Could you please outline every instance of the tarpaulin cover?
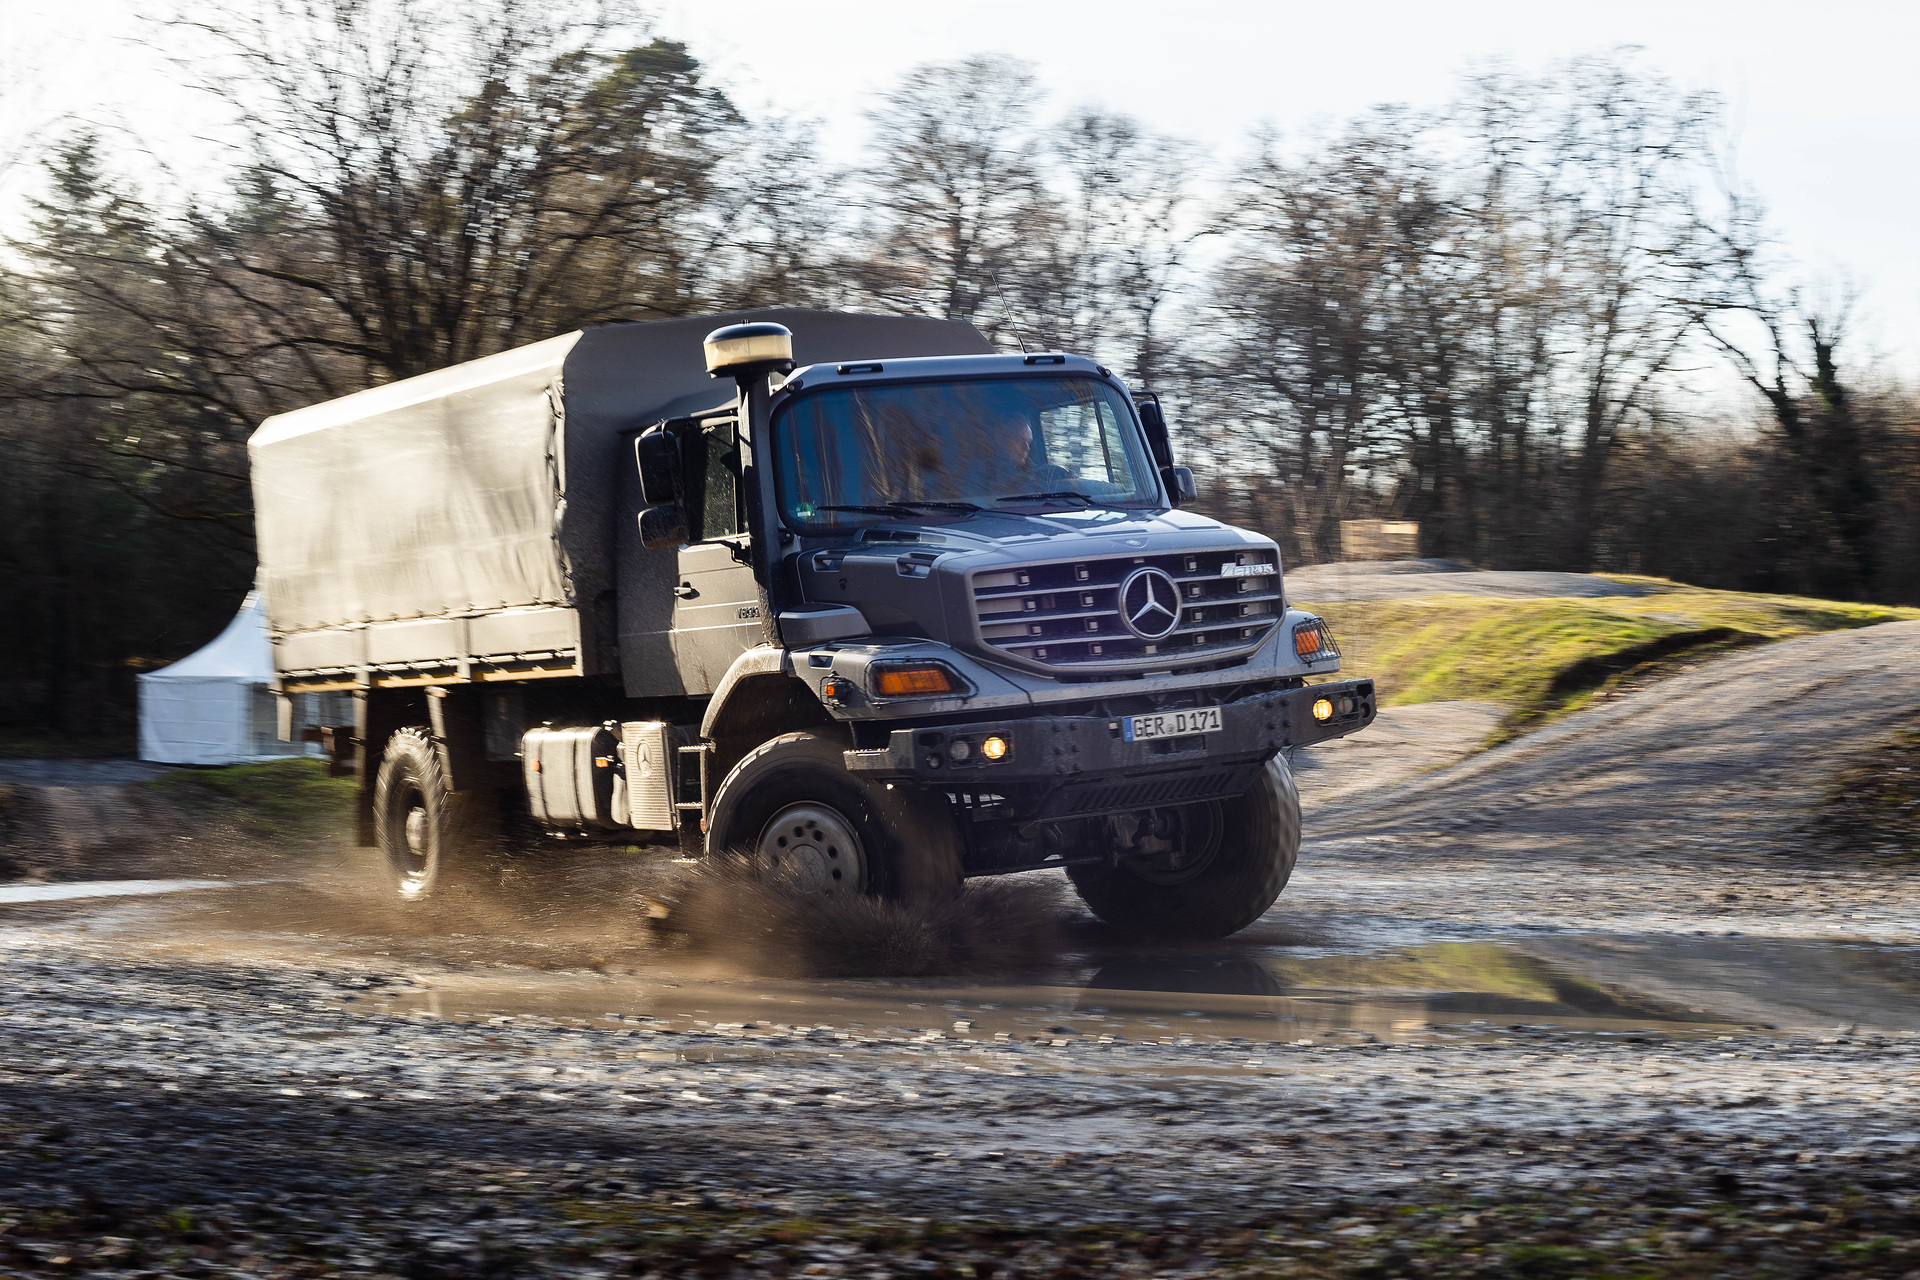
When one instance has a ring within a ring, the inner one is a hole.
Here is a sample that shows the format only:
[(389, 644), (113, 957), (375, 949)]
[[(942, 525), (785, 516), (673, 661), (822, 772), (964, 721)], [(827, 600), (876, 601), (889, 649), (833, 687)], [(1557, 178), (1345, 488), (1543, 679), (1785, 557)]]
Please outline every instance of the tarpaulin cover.
[(341, 624), (476, 612), (519, 605), (568, 603), (570, 593), (555, 530), (561, 491), (549, 394), (580, 334), (576, 333), (268, 419), (250, 440), (259, 552), (274, 630), (288, 633)]
[(632, 466), (621, 436), (667, 416), (704, 410), (731, 399), (732, 385), (708, 378), (700, 340), (719, 325), (772, 319), (792, 329), (799, 363), (990, 352), (985, 339), (966, 322), (770, 309), (591, 329), (269, 418), (250, 440), (259, 548), (272, 631), (277, 634), (432, 617), (458, 617), (532, 606), (572, 606), (588, 616), (582, 632), (611, 638), (615, 582), (614, 521), (634, 514), (616, 509), (623, 470)]

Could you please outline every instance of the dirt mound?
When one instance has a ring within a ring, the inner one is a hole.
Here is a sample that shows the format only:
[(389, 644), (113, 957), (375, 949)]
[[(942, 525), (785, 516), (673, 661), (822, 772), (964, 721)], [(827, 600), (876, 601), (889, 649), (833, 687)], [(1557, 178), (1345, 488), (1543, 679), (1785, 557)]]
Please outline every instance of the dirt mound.
[(41, 786), (0, 784), (0, 878), (34, 882), (126, 878), (168, 873), (175, 847), (189, 832), (177, 810), (137, 785)]
[(1920, 708), (1920, 622), (1902, 622), (1796, 639), (1724, 657), (1418, 780), (1349, 801), (1313, 829), (1317, 838), (1416, 839), (1416, 846), (1467, 840), (1482, 856), (1553, 857), (1559, 861), (1632, 859), (1707, 842), (1715, 849), (1821, 859), (1834, 850), (1809, 836), (1834, 770), (1844, 767), (1861, 744), (1891, 733)]

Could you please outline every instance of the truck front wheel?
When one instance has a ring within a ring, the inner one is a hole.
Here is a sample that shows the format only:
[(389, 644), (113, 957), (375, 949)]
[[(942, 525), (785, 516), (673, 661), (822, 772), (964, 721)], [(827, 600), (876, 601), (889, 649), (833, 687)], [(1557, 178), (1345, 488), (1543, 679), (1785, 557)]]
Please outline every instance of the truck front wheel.
[(958, 838), (944, 805), (899, 788), (890, 789), (847, 772), (843, 758), (845, 743), (832, 735), (798, 731), (777, 737), (753, 750), (730, 771), (713, 799), (706, 846), (711, 850), (745, 855), (768, 873), (806, 891), (912, 901), (935, 899), (957, 889), (960, 881)]
[(494, 798), (491, 792), (453, 792), (428, 729), (415, 727), (397, 730), (386, 744), (378, 771), (374, 799), (375, 839), (387, 888), (402, 902), (418, 901), (446, 886), (460, 870), (474, 870)]
[(1272, 905), (1291, 876), (1300, 842), (1300, 810), (1294, 783), (1285, 762), (1276, 756), (1261, 772), (1252, 789), (1231, 799), (1188, 805), (1157, 817), (1166, 834), (1153, 843), (1171, 845), (1108, 864), (1071, 865), (1067, 872), (1083, 901), (1102, 921), (1132, 932), (1184, 938), (1219, 938), (1252, 924)]

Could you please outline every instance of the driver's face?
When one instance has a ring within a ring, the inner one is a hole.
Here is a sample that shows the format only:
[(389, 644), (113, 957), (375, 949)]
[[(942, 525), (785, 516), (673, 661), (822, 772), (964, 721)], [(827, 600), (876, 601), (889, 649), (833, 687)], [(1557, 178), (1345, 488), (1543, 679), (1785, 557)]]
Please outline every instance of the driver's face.
[(1030, 458), (1033, 441), (1033, 427), (1025, 421), (1011, 420), (1001, 424), (996, 434), (998, 445), (1003, 455), (1017, 466), (1025, 467)]

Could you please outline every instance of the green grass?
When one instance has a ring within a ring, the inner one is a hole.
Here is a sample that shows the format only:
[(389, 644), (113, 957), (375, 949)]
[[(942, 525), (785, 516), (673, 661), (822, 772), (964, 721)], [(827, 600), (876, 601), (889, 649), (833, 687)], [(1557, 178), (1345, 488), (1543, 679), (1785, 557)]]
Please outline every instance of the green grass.
[(340, 829), (351, 820), (357, 783), (353, 778), (328, 778), (326, 763), (320, 760), (300, 758), (214, 768), (173, 771), (142, 784), (160, 791), (189, 812), (225, 814), (258, 834), (276, 837), (326, 833)]
[(1482, 699), (1507, 703), (1512, 709), (1502, 736), (1512, 736), (1585, 706), (1601, 693), (1655, 676), (1702, 655), (1755, 644), (1920, 617), (1920, 609), (1856, 604), (1807, 598), (1704, 590), (1655, 579), (1614, 577), (1648, 589), (1644, 597), (1506, 599), (1444, 594), (1415, 599), (1302, 605), (1329, 619), (1344, 652), (1342, 677), (1373, 677), (1385, 706), (1456, 699)]

